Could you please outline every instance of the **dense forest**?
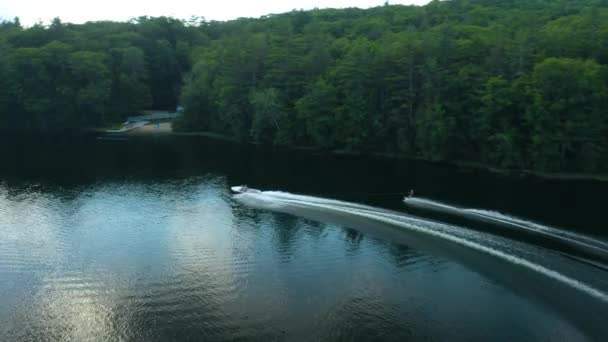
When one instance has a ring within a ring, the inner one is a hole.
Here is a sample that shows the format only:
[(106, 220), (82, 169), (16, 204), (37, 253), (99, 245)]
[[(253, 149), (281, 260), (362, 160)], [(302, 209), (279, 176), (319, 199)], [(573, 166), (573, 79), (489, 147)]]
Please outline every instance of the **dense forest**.
[(0, 23), (0, 131), (57, 134), (116, 123), (144, 108), (168, 109), (181, 104), (186, 112), (173, 124), (176, 130), (213, 132), (257, 143), (421, 157), (427, 159), (477, 162), (501, 167), (566, 172), (608, 172), (608, 0), (456, 0), (434, 1), (423, 7), (384, 5), (366, 10), (358, 9), (296, 11), (254, 19), (245, 18), (226, 22), (207, 21), (200, 17), (187, 20), (142, 17), (126, 22), (92, 22), (80, 25), (62, 23), (60, 19), (24, 29), (17, 19)]

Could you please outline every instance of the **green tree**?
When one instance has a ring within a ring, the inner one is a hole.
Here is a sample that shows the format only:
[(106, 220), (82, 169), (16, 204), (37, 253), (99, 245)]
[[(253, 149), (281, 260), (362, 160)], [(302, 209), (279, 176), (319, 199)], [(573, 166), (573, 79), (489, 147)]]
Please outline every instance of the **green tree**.
[(318, 9), (221, 22), (194, 18), (190, 22), (168, 17), (142, 17), (126, 22), (101, 21), (67, 25), (57, 18), (49, 25), (38, 24), (24, 29), (18, 20), (0, 22), (0, 124), (5, 130), (59, 134), (93, 125), (115, 123), (144, 108), (173, 109), (179, 101), (186, 108), (183, 116), (173, 124), (176, 130), (214, 132), (240, 139), (284, 145), (303, 145), (328, 149), (346, 149), (366, 153), (399, 153), (437, 160), (463, 160), (507, 167), (576, 172), (608, 172), (607, 116), (608, 6), (605, 1), (452, 0), (431, 2), (424, 6), (382, 6), (366, 9)]
[(108, 119), (121, 120), (127, 116), (132, 115), (142, 109), (152, 107), (152, 98), (148, 81), (148, 75), (145, 64), (145, 56), (143, 50), (136, 47), (128, 47), (126, 48), (115, 48), (110, 50), (110, 63), (109, 67), (111, 71), (111, 99), (110, 106), (112, 114), (108, 115)]
[(480, 158), (482, 162), (505, 167), (525, 167), (525, 137), (528, 133), (524, 131), (523, 121), (526, 108), (531, 105), (531, 99), (526, 96), (524, 83), (527, 80), (522, 80), (512, 83), (500, 77), (491, 77), (486, 81), (485, 86), (479, 95), (481, 103), (472, 123), (473, 138), (479, 148)]
[(549, 58), (535, 66), (533, 76), (536, 92), (534, 103), (526, 118), (532, 129), (532, 137), (531, 154), (534, 159), (534, 167), (553, 171), (564, 170), (575, 170), (579, 167), (586, 171), (598, 171), (602, 165), (607, 145), (607, 120), (605, 110), (608, 98), (608, 89), (606, 83), (606, 68), (591, 60), (583, 60), (564, 58)]
[(452, 142), (456, 133), (456, 126), (455, 119), (449, 115), (441, 105), (436, 103), (432, 103), (426, 107), (422, 107), (417, 116), (417, 132), (418, 142), (422, 156), (431, 160), (443, 160), (451, 158), (455, 147)]
[(255, 141), (268, 143), (274, 141), (274, 136), (281, 128), (280, 123), (285, 114), (280, 101), (278, 89), (273, 88), (268, 89), (254, 90), (249, 94), (250, 103), (253, 113), (253, 118), (251, 130), (251, 136)]
[(214, 131), (220, 133), (226, 133), (222, 128), (214, 105), (213, 96), (213, 88), (212, 83), (215, 71), (215, 66), (202, 61), (194, 65), (193, 70), (185, 78), (185, 83), (182, 90), (180, 102), (184, 105), (185, 110), (181, 117), (176, 121), (174, 126), (178, 129), (187, 130)]
[(77, 122), (78, 126), (97, 126), (111, 121), (106, 118), (108, 101), (110, 97), (111, 86), (111, 82), (109, 78), (109, 72), (105, 65), (106, 56), (102, 53), (86, 51), (79, 51), (71, 54), (69, 65), (71, 76), (70, 84), (74, 89), (74, 114), (79, 117), (72, 120)]
[(309, 136), (313, 144), (325, 148), (330, 148), (335, 146), (337, 138), (336, 131), (338, 124), (336, 121), (336, 113), (338, 110), (337, 90), (333, 85), (329, 84), (323, 79), (319, 79), (312, 86), (309, 93), (297, 101), (295, 106), (299, 117), (305, 124), (307, 136)]
[(0, 130), (6, 130), (7, 128), (12, 126), (10, 119), (11, 101), (13, 90), (11, 89), (15, 81), (11, 79), (12, 75), (9, 55), (10, 51), (8, 46), (5, 42), (0, 40), (0, 116)]

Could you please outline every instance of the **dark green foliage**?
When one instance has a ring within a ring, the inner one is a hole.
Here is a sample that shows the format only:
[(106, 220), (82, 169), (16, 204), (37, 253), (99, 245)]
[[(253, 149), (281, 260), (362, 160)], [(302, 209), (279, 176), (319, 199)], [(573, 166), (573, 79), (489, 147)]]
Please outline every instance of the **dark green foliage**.
[(49, 27), (35, 26), (24, 30), (18, 21), (0, 23), (0, 124), (2, 128), (43, 131), (70, 129), (115, 122), (136, 111), (147, 107), (172, 108), (180, 101), (186, 112), (173, 124), (177, 130), (212, 132), (261, 143), (419, 156), (433, 160), (464, 160), (502, 167), (571, 172), (608, 172), (608, 6), (605, 1), (535, 0), (454, 0), (434, 1), (425, 6), (383, 6), (365, 10), (358, 9), (297, 11), (254, 19), (242, 19), (226, 22), (207, 22), (197, 19), (185, 22), (171, 18), (139, 18), (128, 23), (100, 22), (77, 25), (64, 24), (57, 18)]
[(532, 130), (532, 142), (530, 149), (536, 167), (544, 169), (597, 171), (605, 161), (606, 149), (608, 109), (608, 88), (606, 84), (606, 69), (592, 60), (582, 60), (566, 58), (549, 58), (536, 65), (532, 76), (536, 92), (533, 103), (528, 112), (526, 118)]
[(279, 91), (274, 88), (269, 88), (267, 89), (260, 89), (253, 90), (250, 94), (249, 99), (252, 110), (253, 121), (251, 127), (251, 135), (254, 141), (263, 142), (273, 142), (275, 133), (281, 130), (280, 124), (283, 120), (284, 112), (281, 104)]
[(321, 79), (312, 85), (310, 91), (296, 102), (296, 109), (299, 120), (305, 124), (305, 134), (315, 145), (324, 148), (334, 147), (336, 136), (335, 130), (339, 129), (336, 120), (336, 113), (334, 112), (338, 102), (337, 91), (335, 87)]
[[(182, 130), (206, 129), (241, 137), (248, 131), (252, 140), (268, 143), (313, 146), (322, 148), (417, 155), (434, 160), (465, 160), (503, 167), (572, 172), (604, 172), (608, 170), (607, 77), (605, 65), (608, 28), (608, 8), (595, 1), (502, 1), (454, 0), (433, 2), (423, 7), (386, 6), (365, 10), (317, 10), (213, 24), (205, 28), (213, 42), (194, 56), (195, 69), (185, 86), (182, 99), (188, 114), (182, 118)], [(239, 124), (238, 130), (189, 124), (202, 121)], [(277, 105), (273, 111), (261, 110), (256, 98)], [(279, 113), (281, 124), (274, 124), (268, 112)], [(272, 88), (272, 102), (263, 94)]]
[(191, 68), (190, 55), (191, 46), (203, 46), (207, 40), (199, 28), (186, 26), (182, 21), (171, 18), (151, 18), (143, 17), (129, 23), (97, 22), (80, 25), (64, 24), (56, 17), (48, 27), (37, 25), (26, 29), (22, 28), (18, 20), (0, 23), (0, 130), (19, 133), (54, 133), (76, 131), (85, 128), (117, 123), (140, 110), (149, 108), (174, 109), (177, 104), (183, 76)]

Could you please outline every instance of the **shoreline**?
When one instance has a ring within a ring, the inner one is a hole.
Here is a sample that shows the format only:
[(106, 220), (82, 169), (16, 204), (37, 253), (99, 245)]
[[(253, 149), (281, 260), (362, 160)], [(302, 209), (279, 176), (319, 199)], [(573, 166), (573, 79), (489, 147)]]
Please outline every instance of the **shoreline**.
[(385, 153), (371, 152), (367, 153), (340, 149), (329, 150), (325, 150), (312, 146), (282, 146), (266, 145), (248, 141), (242, 141), (236, 138), (214, 132), (198, 131), (189, 132), (181, 131), (173, 131), (171, 123), (160, 123), (161, 127), (157, 129), (153, 123), (120, 135), (126, 137), (139, 137), (165, 135), (166, 136), (199, 137), (238, 144), (253, 146), (263, 146), (272, 149), (299, 151), (320, 154), (328, 154), (338, 156), (369, 157), (396, 160), (406, 160), (417, 161), (434, 164), (441, 164), (457, 168), (461, 170), (480, 170), (507, 177), (535, 177), (545, 180), (578, 181), (589, 181), (608, 182), (608, 174), (588, 174), (578, 173), (548, 172), (538, 171), (527, 169), (512, 169), (502, 168), (477, 162), (463, 161), (437, 160), (429, 160), (419, 156), (403, 155), (392, 153)]
[[(608, 174), (559, 173), (545, 172), (526, 169), (507, 169), (476, 162), (460, 161), (451, 161), (445, 160), (435, 161), (416, 156), (411, 156), (388, 153), (367, 153), (344, 150), (324, 150), (310, 146), (277, 146), (267, 145), (270, 148), (308, 152), (324, 154), (354, 156), (362, 156), (396, 160), (407, 160), (418, 161), (435, 164), (443, 164), (462, 169), (481, 170), (509, 177), (535, 177), (547, 180), (580, 181), (591, 181), (608, 182)], [(262, 145), (251, 142), (243, 142), (231, 137), (217, 133), (207, 132), (172, 132), (171, 135), (180, 136), (198, 136), (241, 144), (252, 145)]]

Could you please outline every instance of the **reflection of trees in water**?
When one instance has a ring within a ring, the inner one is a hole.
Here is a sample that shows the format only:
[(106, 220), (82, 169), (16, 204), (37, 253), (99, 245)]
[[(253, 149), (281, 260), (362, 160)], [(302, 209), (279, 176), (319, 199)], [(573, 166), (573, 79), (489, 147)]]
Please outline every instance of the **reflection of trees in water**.
[(350, 228), (344, 228), (346, 234), (346, 238), (349, 242), (358, 244), (362, 241), (363, 237), (363, 234), (359, 233), (357, 230)]
[[(293, 247), (297, 240), (297, 236), (301, 229), (302, 219), (288, 214), (261, 211), (256, 209), (251, 209), (238, 204), (232, 207), (232, 211), (237, 223), (233, 226), (239, 234), (250, 234), (252, 230), (260, 232), (267, 229), (272, 235), (272, 244), (281, 256), (280, 260), (288, 261), (293, 252)], [(319, 223), (310, 221), (308, 225), (320, 225)], [(308, 234), (314, 229), (305, 229)]]
[(356, 230), (351, 228), (345, 227), (344, 230), (344, 239), (347, 244), (346, 247), (347, 255), (351, 255), (357, 252), (360, 248), (361, 242), (363, 241), (364, 235)]
[(446, 267), (447, 267), (447, 260), (429, 255), (416, 249), (404, 244), (390, 243), (386, 243), (386, 256), (389, 257), (391, 262), (395, 267), (402, 268), (410, 267), (416, 265), (421, 266), (422, 263), (424, 267), (431, 269), (434, 273)]
[(273, 241), (275, 246), (281, 257), (280, 259), (284, 261), (288, 261), (293, 253), (293, 247), (298, 233), (300, 229), (299, 224), (300, 219), (291, 215), (279, 213), (273, 213), (270, 219), (273, 222), (269, 225), (273, 228), (273, 233), (274, 237)]
[(259, 226), (262, 220), (261, 215), (263, 214), (258, 210), (254, 209), (244, 206), (240, 203), (232, 202), (230, 204), (233, 215), (235, 217), (235, 221), (239, 224), (234, 225), (234, 228), (240, 231), (247, 229), (252, 225), (244, 223), (254, 223), (253, 226)]
[(387, 253), (391, 258), (392, 264), (400, 268), (405, 266), (409, 264), (408, 260), (419, 257), (421, 255), (417, 251), (412, 248), (408, 246), (403, 244), (398, 244), (388, 243), (386, 244), (387, 248), (386, 249)]
[(305, 231), (307, 234), (317, 240), (321, 237), (325, 229), (326, 225), (325, 223), (320, 223), (322, 222), (312, 220), (302, 219), (302, 222), (306, 224)]
[(383, 246), (380, 250), (382, 251), (382, 255), (394, 266), (401, 269), (414, 266), (421, 267), (421, 266), (434, 272), (442, 270), (448, 266), (448, 260), (428, 253), (434, 251), (426, 249), (424, 244), (418, 245), (413, 241), (413, 246), (403, 241), (394, 242), (383, 240), (378, 240)]

